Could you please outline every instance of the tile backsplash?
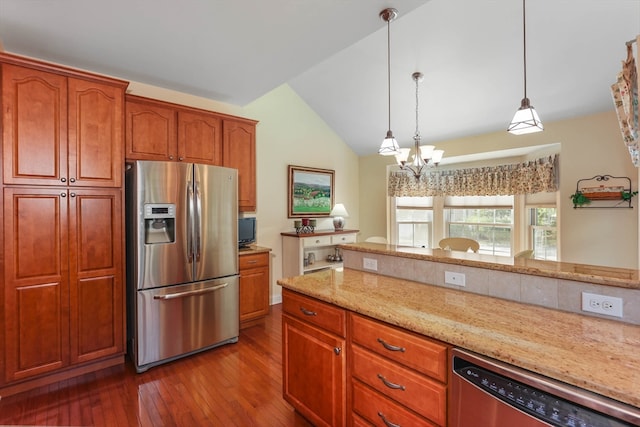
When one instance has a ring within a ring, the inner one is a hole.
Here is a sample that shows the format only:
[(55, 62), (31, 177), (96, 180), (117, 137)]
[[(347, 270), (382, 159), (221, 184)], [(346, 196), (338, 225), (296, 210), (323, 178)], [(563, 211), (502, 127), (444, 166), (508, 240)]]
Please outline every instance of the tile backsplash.
[[(391, 256), (343, 249), (344, 267), (423, 283), (535, 305), (628, 323), (640, 325), (640, 290), (624, 288), (517, 273), (493, 270), (439, 262)], [(584, 291), (598, 294), (623, 298), (623, 314), (622, 318), (581, 311), (581, 296)], [(465, 275), (465, 286), (461, 286), (445, 283), (445, 271)], [(377, 263), (377, 271), (363, 269), (363, 258), (375, 259)]]

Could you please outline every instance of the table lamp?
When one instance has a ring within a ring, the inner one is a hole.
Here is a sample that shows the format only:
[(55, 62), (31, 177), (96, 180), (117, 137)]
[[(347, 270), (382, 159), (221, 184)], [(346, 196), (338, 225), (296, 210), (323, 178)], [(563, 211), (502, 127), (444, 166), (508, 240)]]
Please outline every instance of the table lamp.
[(347, 211), (343, 204), (339, 203), (334, 205), (333, 209), (331, 210), (330, 214), (333, 218), (333, 223), (335, 231), (339, 231), (343, 230), (345, 224), (345, 220), (344, 218), (349, 216)]

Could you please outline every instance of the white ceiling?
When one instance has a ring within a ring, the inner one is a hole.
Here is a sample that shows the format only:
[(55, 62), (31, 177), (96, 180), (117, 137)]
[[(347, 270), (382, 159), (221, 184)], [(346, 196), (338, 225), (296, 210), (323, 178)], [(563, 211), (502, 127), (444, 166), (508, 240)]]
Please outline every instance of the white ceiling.
[[(387, 129), (387, 29), (378, 12), (387, 7), (396, 7), (400, 17), (391, 23), (391, 128), (402, 146), (411, 146), (415, 125), (415, 87), (410, 75), (417, 70), (426, 74), (420, 89), (420, 130), (425, 143), (505, 129), (523, 97), (522, 1), (516, 0), (173, 0), (0, 0), (0, 38), (6, 51), (21, 54), (243, 106), (287, 82), (359, 156), (375, 153)], [(530, 0), (527, 5), (527, 93), (544, 123), (613, 109), (609, 88), (626, 56), (625, 43), (640, 34), (640, 0)]]

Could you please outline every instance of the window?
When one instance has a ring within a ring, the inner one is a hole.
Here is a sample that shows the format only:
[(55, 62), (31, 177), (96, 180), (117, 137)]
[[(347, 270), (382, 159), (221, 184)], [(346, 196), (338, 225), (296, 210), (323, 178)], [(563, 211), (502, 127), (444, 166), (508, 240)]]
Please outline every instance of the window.
[(531, 242), (531, 246), (534, 251), (534, 258), (546, 260), (557, 260), (557, 209), (554, 207), (531, 207), (528, 209), (529, 215), (529, 238)]
[(479, 242), (480, 246), (479, 252), (487, 254), (507, 256), (511, 255), (512, 230), (513, 226), (513, 209), (477, 208), (465, 209), (459, 208), (447, 209), (448, 222), (448, 237), (464, 237), (471, 238)]
[(433, 215), (432, 201), (432, 197), (397, 197), (395, 200), (395, 218), (397, 242), (396, 244), (400, 246), (431, 247)]

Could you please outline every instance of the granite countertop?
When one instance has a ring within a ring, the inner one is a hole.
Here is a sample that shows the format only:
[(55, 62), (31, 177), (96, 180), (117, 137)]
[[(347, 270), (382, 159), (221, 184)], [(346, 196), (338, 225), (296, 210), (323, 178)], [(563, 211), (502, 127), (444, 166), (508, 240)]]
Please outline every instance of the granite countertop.
[(519, 367), (556, 379), (637, 407), (640, 405), (640, 326), (566, 312), (389, 277), (344, 268), (344, 270), (327, 270), (302, 276), (281, 279), (277, 282), (283, 287), (380, 320)]
[(359, 243), (340, 245), (341, 247), (361, 252), (432, 261), (517, 273), (577, 281), (633, 289), (640, 289), (640, 270), (582, 264), (539, 260), (488, 255), (469, 252), (451, 251), (436, 249), (408, 247), (363, 242)]
[(255, 245), (251, 245), (247, 248), (240, 248), (238, 252), (238, 256), (253, 254), (261, 253), (265, 252), (269, 252), (273, 249), (267, 247), (263, 247)]

